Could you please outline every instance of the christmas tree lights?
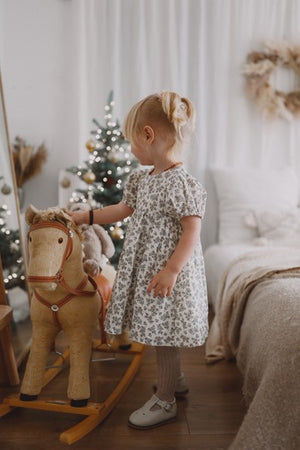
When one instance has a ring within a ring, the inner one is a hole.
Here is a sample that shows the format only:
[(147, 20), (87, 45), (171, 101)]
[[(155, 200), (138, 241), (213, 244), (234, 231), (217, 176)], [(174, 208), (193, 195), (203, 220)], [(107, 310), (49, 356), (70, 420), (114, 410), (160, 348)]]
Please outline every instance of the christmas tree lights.
[(13, 230), (8, 227), (6, 219), (11, 213), (6, 204), (0, 206), (0, 251), (3, 270), (3, 278), (6, 291), (18, 286), (24, 289), (26, 288), (25, 283), (25, 277), (23, 259), (20, 239), (19, 230)]
[[(77, 189), (72, 195), (70, 202), (88, 202), (93, 209), (98, 208), (117, 203), (121, 201), (126, 180), (133, 169), (138, 165), (137, 160), (130, 154), (130, 144), (125, 139), (121, 131), (119, 122), (113, 119), (113, 110), (114, 104), (113, 95), (113, 91), (111, 91), (106, 105), (104, 118), (106, 126), (102, 126), (96, 119), (92, 119), (96, 129), (91, 131), (92, 138), (87, 141), (86, 146), (89, 153), (89, 159), (84, 162), (84, 166), (71, 167), (66, 170), (76, 175), (87, 184), (87, 189)], [(120, 255), (126, 230), (126, 220), (104, 226), (109, 233), (115, 245), (115, 255), (111, 258), (111, 262), (116, 266)]]

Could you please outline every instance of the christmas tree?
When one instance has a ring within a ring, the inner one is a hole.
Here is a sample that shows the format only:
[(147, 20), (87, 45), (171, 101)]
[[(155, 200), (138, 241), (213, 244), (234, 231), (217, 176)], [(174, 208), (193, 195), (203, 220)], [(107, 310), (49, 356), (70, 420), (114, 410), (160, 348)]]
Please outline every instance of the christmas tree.
[(10, 212), (6, 204), (0, 207), (0, 251), (3, 270), (3, 278), (6, 291), (15, 287), (18, 286), (25, 289), (25, 279), (24, 268), (21, 245), (20, 241), (19, 230), (13, 230), (8, 228), (6, 219)]
[[(89, 159), (84, 162), (84, 166), (72, 167), (66, 170), (74, 174), (87, 184), (86, 188), (77, 189), (73, 194), (69, 202), (88, 202), (93, 209), (98, 208), (117, 203), (121, 201), (126, 180), (131, 172), (138, 165), (137, 160), (130, 154), (130, 144), (125, 139), (121, 131), (119, 122), (113, 120), (113, 108), (114, 104), (113, 95), (113, 91), (111, 91), (108, 97), (104, 118), (106, 126), (102, 126), (96, 119), (92, 119), (96, 129), (91, 131), (92, 138), (87, 141), (86, 146), (89, 153)], [(103, 225), (111, 237), (115, 246), (115, 253), (110, 262), (117, 266), (124, 239), (126, 230), (126, 219), (113, 224)]]

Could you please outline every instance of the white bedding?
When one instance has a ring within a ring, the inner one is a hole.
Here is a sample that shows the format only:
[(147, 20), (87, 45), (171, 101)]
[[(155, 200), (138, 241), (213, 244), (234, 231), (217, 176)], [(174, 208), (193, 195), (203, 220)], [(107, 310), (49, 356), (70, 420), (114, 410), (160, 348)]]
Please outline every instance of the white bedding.
[(228, 266), (231, 261), (249, 251), (253, 250), (257, 250), (257, 246), (249, 244), (239, 244), (224, 245), (216, 244), (209, 247), (205, 250), (204, 255), (207, 284), (208, 296), (209, 302), (215, 312), (216, 307), (218, 288), (221, 279), (224, 272)]

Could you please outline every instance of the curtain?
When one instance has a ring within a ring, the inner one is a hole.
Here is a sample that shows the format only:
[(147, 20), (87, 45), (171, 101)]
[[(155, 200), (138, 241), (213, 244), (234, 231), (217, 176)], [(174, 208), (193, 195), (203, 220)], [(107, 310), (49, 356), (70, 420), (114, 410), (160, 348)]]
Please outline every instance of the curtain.
[[(262, 50), (265, 40), (286, 41), (299, 45), (300, 4), (297, 0), (91, 0), (73, 0), (73, 6), (77, 15), (79, 60), (79, 75), (82, 134), (81, 141), (87, 138), (89, 125), (86, 119), (101, 115), (109, 90), (114, 89), (117, 115), (122, 121), (130, 105), (150, 93), (167, 89), (174, 90), (192, 99), (197, 110), (197, 119), (195, 136), (190, 149), (186, 156), (186, 165), (198, 177), (205, 168), (213, 166), (244, 166), (263, 167), (293, 164), (300, 174), (299, 144), (300, 140), (300, 120), (296, 119), (289, 122), (282, 119), (265, 120), (256, 107), (245, 95), (242, 71), (248, 53), (255, 50)], [(288, 75), (279, 68), (273, 83), (287, 90), (295, 89), (295, 77), (291, 70)]]
[[(122, 122), (130, 106), (141, 98), (153, 92), (170, 89), (190, 98), (194, 102), (197, 113), (196, 130), (190, 147), (185, 154), (185, 166), (208, 187), (210, 181), (207, 168), (215, 167), (278, 167), (292, 164), (300, 176), (300, 118), (288, 122), (282, 119), (264, 120), (255, 104), (246, 98), (242, 71), (248, 52), (262, 49), (265, 40), (287, 41), (299, 45), (300, 0), (43, 0), (0, 0), (1, 42), (0, 53), (11, 137), (20, 134), (38, 146), (44, 140), (50, 149), (49, 158), (42, 177), (26, 184), (26, 197), (37, 206), (54, 205), (57, 201), (57, 169), (76, 165), (88, 158), (85, 144), (93, 128), (92, 117), (104, 122), (104, 107), (110, 90), (114, 90), (115, 104), (115, 116)], [(285, 91), (295, 90), (297, 84), (294, 72), (279, 68), (271, 82)]]

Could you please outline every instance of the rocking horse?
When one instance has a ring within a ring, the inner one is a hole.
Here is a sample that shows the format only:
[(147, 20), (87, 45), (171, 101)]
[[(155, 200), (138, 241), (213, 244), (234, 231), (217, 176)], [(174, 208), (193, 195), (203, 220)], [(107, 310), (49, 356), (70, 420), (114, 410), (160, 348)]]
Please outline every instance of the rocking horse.
[[(115, 341), (107, 342), (103, 329), (103, 320), (100, 319), (101, 339), (93, 339), (96, 329), (99, 316), (103, 318), (105, 306), (110, 295), (110, 291), (105, 284), (103, 277), (98, 278), (98, 283), (84, 272), (82, 258), (82, 248), (80, 232), (67, 213), (58, 208), (50, 208), (45, 211), (40, 211), (31, 206), (26, 211), (25, 219), (29, 226), (28, 237), (28, 249), (29, 257), (28, 280), (33, 290), (31, 302), (32, 344), (19, 396), (15, 395), (5, 398), (0, 408), (0, 417), (9, 412), (14, 407), (19, 407), (66, 412), (89, 416), (79, 424), (61, 434), (60, 439), (70, 444), (81, 438), (102, 421), (118, 401), (132, 380), (140, 364), (143, 349), (142, 345), (135, 343), (128, 345), (127, 336), (119, 336)], [(114, 391), (104, 403), (89, 403), (90, 391), (89, 372), (92, 349), (107, 352), (132, 354), (133, 358), (125, 374)], [(38, 400), (38, 396), (44, 386), (63, 369), (56, 364), (45, 372), (48, 356), (57, 335), (62, 328), (70, 343), (63, 356), (63, 360), (70, 359), (70, 370), (67, 394), (70, 402)]]

